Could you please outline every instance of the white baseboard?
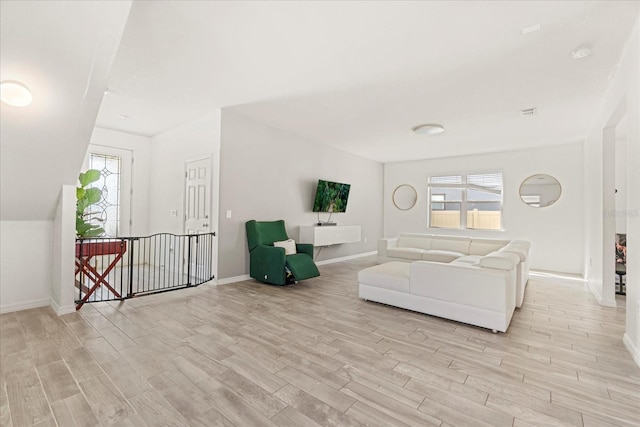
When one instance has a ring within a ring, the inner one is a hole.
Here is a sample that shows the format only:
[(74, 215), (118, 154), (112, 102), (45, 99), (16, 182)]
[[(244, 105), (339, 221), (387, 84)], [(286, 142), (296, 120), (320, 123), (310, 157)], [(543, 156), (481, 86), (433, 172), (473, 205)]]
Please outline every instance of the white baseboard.
[(19, 303), (0, 305), (0, 314), (8, 313), (18, 311), (42, 307), (50, 305), (50, 298), (40, 299), (25, 301)]
[(216, 284), (218, 285), (222, 285), (234, 283), (242, 281), (251, 280), (251, 277), (247, 274), (243, 275), (237, 276), (221, 279), (218, 279)]
[(329, 259), (321, 261), (315, 261), (316, 265), (323, 265), (350, 260), (378, 254), (377, 253), (377, 251), (371, 251), (373, 252), (369, 252), (352, 255), (341, 257)]
[(576, 274), (550, 271), (538, 270), (530, 270), (529, 275), (530, 277), (534, 277), (537, 281), (551, 281), (555, 283), (561, 282), (567, 284), (585, 284), (586, 280), (584, 276)]
[[(372, 255), (374, 255), (378, 252), (375, 251), (370, 252), (352, 255), (336, 258), (320, 261), (316, 261), (316, 265), (324, 265), (354, 259)], [(218, 279), (216, 285), (222, 285), (229, 284), (249, 280), (254, 280), (247, 274), (226, 278)]]
[(586, 281), (586, 286), (587, 284), (588, 289), (593, 295), (596, 299), (597, 302), (602, 306), (609, 307), (613, 307), (613, 308), (617, 307), (617, 304), (615, 300), (611, 301), (604, 300), (603, 296), (602, 298), (601, 290), (595, 286), (593, 284), (591, 281)]
[(636, 364), (640, 367), (640, 348), (636, 347), (627, 333), (625, 333), (623, 337), (623, 342), (625, 346), (631, 355)]
[(50, 304), (54, 312), (59, 316), (67, 314), (74, 313), (76, 310), (76, 305), (59, 306), (56, 301), (52, 298), (50, 301)]

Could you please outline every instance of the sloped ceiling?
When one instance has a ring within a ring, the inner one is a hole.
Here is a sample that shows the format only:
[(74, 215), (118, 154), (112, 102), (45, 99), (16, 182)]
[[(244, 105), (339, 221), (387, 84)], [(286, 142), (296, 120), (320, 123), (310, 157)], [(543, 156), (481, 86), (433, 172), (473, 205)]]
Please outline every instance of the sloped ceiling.
[[(1, 105), (1, 219), (51, 219), (61, 184), (74, 184), (94, 125), (150, 137), (219, 108), (232, 110), (247, 117), (380, 162), (429, 158), (575, 142), (583, 139), (640, 11), (639, 1), (159, 1), (1, 1), (1, 80), (21, 80), (34, 91), (34, 104), (24, 109)], [(432, 138), (412, 134), (411, 127), (432, 122), (443, 124), (447, 132)], [(592, 48), (593, 54), (585, 59), (572, 60), (571, 51), (585, 44)], [(519, 110), (536, 106), (538, 114), (531, 118), (520, 117)], [(524, 35), (521, 30), (539, 23), (540, 30)]]
[[(639, 12), (639, 1), (379, 1), (157, 2), (135, 2), (109, 84), (110, 90), (98, 116), (98, 126), (152, 136), (215, 108), (227, 108), (258, 121), (382, 162), (449, 156), (573, 142), (583, 139)], [(412, 134), (413, 126), (433, 122), (445, 125), (446, 133), (432, 138)], [(592, 56), (575, 61), (570, 52), (583, 45), (591, 46)], [(519, 110), (536, 107), (538, 114), (531, 118), (521, 118)], [(538, 23), (540, 30), (524, 34), (522, 30)]]
[(0, 219), (5, 220), (42, 220), (52, 218), (62, 184), (75, 184), (86, 150), (108, 79), (108, 74), (119, 45), (131, 5), (131, 1), (101, 2), (59, 1), (1, 1), (0, 6), (0, 38), (1, 80), (19, 80), (33, 92), (33, 103), (27, 107), (20, 108), (1, 103), (0, 118)]

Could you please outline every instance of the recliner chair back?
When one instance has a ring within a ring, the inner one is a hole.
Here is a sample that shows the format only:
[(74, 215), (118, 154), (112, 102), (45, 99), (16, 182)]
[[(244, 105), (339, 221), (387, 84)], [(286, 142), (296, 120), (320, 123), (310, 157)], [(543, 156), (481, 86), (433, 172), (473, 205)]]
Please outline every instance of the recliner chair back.
[(254, 220), (249, 220), (246, 225), (248, 248), (250, 252), (258, 245), (271, 245), (276, 241), (283, 241), (288, 239), (288, 237), (285, 229), (284, 220), (270, 221), (264, 221), (258, 222)]

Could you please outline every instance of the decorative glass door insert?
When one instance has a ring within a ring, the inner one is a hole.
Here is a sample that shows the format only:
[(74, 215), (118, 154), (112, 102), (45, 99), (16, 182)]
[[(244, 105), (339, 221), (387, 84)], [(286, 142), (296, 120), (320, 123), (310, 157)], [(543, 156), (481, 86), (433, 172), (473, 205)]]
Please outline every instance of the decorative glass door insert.
[(89, 169), (98, 169), (101, 173), (100, 179), (90, 186), (102, 189), (102, 199), (92, 208), (97, 211), (97, 216), (102, 221), (101, 224), (105, 231), (105, 236), (110, 237), (114, 237), (118, 236), (120, 231), (121, 185), (122, 165), (122, 158), (118, 156), (94, 153), (90, 153), (89, 158)]

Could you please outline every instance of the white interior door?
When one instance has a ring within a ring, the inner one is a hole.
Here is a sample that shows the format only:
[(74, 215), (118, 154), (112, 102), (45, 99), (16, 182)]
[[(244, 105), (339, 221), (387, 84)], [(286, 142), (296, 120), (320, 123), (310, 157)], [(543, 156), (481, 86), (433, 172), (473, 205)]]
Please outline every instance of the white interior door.
[(185, 181), (185, 234), (191, 234), (206, 233), (211, 232), (210, 212), (211, 208), (211, 160), (208, 158), (186, 162)]
[[(214, 232), (211, 228), (211, 197), (212, 179), (211, 170), (212, 170), (210, 157), (201, 159), (185, 162), (185, 207), (184, 212), (185, 226), (185, 234), (197, 234)], [(192, 259), (190, 269), (192, 275), (199, 276), (203, 275), (206, 270), (205, 263), (208, 261), (201, 258), (196, 263), (196, 259)], [(192, 247), (190, 250), (193, 255), (195, 248), (195, 240), (190, 240)], [(212, 253), (208, 255), (213, 257)]]

